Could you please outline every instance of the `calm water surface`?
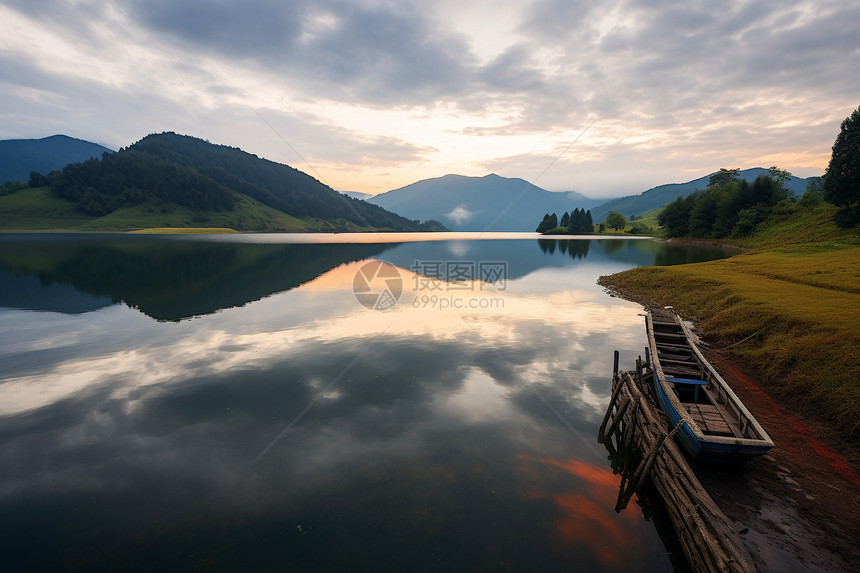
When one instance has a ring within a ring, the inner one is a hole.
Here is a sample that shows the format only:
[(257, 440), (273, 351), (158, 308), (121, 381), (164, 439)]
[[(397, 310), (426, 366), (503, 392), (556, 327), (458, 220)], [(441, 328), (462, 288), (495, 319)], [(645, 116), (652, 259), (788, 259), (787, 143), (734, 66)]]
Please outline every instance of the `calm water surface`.
[(188, 237), (0, 235), (0, 570), (149, 571), (153, 570), (556, 571), (613, 571), (672, 570), (663, 541), (635, 502), (619, 515), (614, 509), (619, 483), (595, 437), (608, 400), (613, 349), (622, 350), (622, 367), (629, 368), (645, 344), (641, 307), (604, 294), (596, 277), (640, 265), (681, 263), (725, 256), (721, 251), (671, 247), (648, 240), (539, 240), (533, 235), (449, 235), (425, 242), (423, 237), (253, 235)]

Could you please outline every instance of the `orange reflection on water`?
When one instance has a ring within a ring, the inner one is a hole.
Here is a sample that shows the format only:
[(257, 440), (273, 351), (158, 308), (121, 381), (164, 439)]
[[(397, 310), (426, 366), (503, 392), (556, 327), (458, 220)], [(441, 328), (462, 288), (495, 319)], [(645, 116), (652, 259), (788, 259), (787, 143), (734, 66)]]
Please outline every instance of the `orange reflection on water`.
[(578, 549), (585, 547), (590, 549), (598, 561), (607, 568), (618, 569), (628, 568), (641, 558), (642, 548), (637, 535), (633, 535), (632, 526), (640, 520), (637, 506), (631, 505), (621, 512), (622, 520), (614, 510), (618, 493), (620, 478), (608, 469), (577, 460), (558, 460), (518, 455), (519, 460), (536, 462), (561, 469), (585, 482), (584, 493), (557, 493), (529, 491), (526, 496), (533, 499), (551, 498), (562, 514), (553, 524), (561, 542), (566, 547), (574, 546)]

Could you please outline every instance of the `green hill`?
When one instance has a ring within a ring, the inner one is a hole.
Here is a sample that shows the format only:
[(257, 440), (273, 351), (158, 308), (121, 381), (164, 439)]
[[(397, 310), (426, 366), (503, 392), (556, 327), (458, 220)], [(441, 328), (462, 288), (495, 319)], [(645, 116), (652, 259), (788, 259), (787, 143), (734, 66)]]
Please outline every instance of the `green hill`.
[[(629, 218), (632, 215), (640, 215), (658, 208), (680, 197), (686, 197), (696, 191), (707, 187), (710, 175), (683, 183), (664, 184), (650, 189), (639, 194), (613, 199), (603, 204), (590, 208), (595, 222), (605, 221), (605, 218), (610, 211), (615, 211)], [(797, 195), (803, 194), (809, 180), (792, 176), (791, 175), (785, 184), (788, 189)], [(769, 170), (762, 168), (754, 168), (739, 171), (738, 177), (752, 183), (759, 175), (767, 174)]]
[(248, 196), (264, 204), (299, 218), (309, 217), (331, 221), (343, 220), (358, 226), (404, 231), (421, 230), (439, 230), (428, 226), (422, 227), (417, 223), (372, 204), (347, 197), (302, 172), (291, 167), (263, 159), (235, 148), (211, 144), (200, 139), (169, 133), (148, 136), (132, 146), (131, 150), (146, 153), (194, 170), (222, 186)]
[(684, 316), (695, 321), (705, 341), (747, 364), (748, 372), (771, 394), (780, 399), (785, 406), (802, 415), (817, 418), (823, 429), (838, 441), (860, 443), (856, 430), (860, 412), (860, 336), (855, 317), (860, 315), (860, 289), (856, 278), (860, 263), (860, 226), (841, 228), (833, 222), (836, 206), (824, 204), (813, 210), (797, 208), (773, 213), (754, 233), (742, 239), (723, 239), (750, 248), (747, 252), (725, 259), (687, 265), (641, 267), (599, 279), (601, 284), (629, 298), (656, 306), (671, 305)]
[[(55, 196), (48, 187), (24, 189), (10, 195), (0, 196), (0, 230), (5, 231), (25, 230), (29, 231), (50, 230), (93, 232), (122, 231), (157, 228), (164, 229), (211, 228), (272, 232), (308, 232), (340, 230), (337, 224), (316, 220), (304, 220), (292, 217), (245, 196), (236, 195), (236, 202), (232, 210), (216, 212), (164, 204), (158, 206), (153, 201), (120, 208), (104, 216), (94, 216), (80, 211), (73, 202)], [(367, 230), (355, 227), (356, 231)]]
[(50, 192), (42, 188), (6, 189), (7, 194), (0, 197), (0, 228), (7, 230), (31, 229), (128, 230), (145, 228), (222, 227), (245, 231), (429, 231), (446, 230), (440, 224), (432, 222), (421, 224), (387, 211), (378, 206), (344, 196), (296, 169), (259, 158), (235, 148), (212, 144), (196, 138), (166, 133), (148, 136), (136, 144), (112, 154), (69, 165), (47, 177)]

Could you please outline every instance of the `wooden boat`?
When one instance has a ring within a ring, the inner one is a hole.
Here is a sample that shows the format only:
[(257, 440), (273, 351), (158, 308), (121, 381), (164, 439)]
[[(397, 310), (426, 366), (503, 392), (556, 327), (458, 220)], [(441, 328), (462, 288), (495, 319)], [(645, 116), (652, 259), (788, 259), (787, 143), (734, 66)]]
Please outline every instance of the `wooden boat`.
[(674, 312), (663, 310), (649, 312), (646, 317), (646, 327), (656, 393), (660, 404), (675, 427), (682, 419), (685, 423), (676, 435), (692, 457), (701, 460), (728, 462), (740, 462), (765, 453), (775, 446), (773, 441), (720, 375), (701, 353), (689, 328)]

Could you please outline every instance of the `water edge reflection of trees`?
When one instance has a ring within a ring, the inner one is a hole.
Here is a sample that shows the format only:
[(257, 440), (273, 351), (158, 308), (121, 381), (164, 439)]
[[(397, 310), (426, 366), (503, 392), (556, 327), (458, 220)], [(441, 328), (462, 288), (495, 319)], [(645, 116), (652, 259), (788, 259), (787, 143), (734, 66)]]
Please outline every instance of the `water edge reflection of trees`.
[(569, 255), (572, 259), (583, 259), (588, 256), (591, 240), (542, 239), (537, 239), (540, 248), (543, 252), (552, 255), (558, 249), (560, 253)]
[(117, 239), (113, 241), (71, 240), (58, 245), (55, 241), (23, 241), (12, 249), (4, 249), (0, 255), (0, 269), (18, 277), (36, 276), (43, 286), (69, 285), (79, 292), (124, 303), (159, 321), (176, 321), (246, 304), (274, 294), (296, 288), (340, 265), (373, 257), (390, 248), (394, 244), (245, 244), (222, 242)]

